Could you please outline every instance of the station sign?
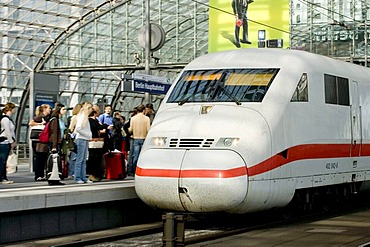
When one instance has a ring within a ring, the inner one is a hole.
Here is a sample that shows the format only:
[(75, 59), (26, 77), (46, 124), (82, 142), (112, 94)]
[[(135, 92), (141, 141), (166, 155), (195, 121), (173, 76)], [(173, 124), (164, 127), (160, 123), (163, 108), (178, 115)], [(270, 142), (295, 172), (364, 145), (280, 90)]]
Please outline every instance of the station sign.
[(171, 85), (169, 83), (169, 79), (164, 77), (160, 77), (144, 74), (139, 74), (127, 75), (125, 74), (122, 76), (121, 91), (132, 92), (146, 93), (153, 94), (157, 94), (161, 95), (162, 94), (166, 94), (169, 89)]
[(30, 116), (34, 116), (34, 111), (37, 106), (44, 104), (48, 104), (52, 107), (54, 107), (54, 103), (59, 100), (59, 75), (47, 74), (43, 73), (31, 72), (30, 77)]
[(39, 106), (43, 104), (48, 104), (52, 107), (54, 107), (54, 104), (57, 100), (58, 96), (57, 94), (53, 94), (42, 92), (36, 92), (34, 96), (35, 104), (35, 106)]

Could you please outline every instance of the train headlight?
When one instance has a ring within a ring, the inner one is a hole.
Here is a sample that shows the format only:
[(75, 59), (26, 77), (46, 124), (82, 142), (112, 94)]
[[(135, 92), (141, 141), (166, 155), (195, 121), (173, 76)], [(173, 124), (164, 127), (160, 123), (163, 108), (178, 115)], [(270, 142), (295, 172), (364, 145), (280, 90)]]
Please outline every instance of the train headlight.
[(151, 140), (151, 146), (161, 147), (166, 145), (167, 139), (166, 137), (153, 137)]
[(223, 147), (234, 147), (238, 146), (240, 139), (238, 138), (220, 138), (216, 145), (216, 146)]
[(202, 104), (200, 113), (203, 114), (207, 114), (212, 110), (213, 106), (209, 105), (203, 105)]

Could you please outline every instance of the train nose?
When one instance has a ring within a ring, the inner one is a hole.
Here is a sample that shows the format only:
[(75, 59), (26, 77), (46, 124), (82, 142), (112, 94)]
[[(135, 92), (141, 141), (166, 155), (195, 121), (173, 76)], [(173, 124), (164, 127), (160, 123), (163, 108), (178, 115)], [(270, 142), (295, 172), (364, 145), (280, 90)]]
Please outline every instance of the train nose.
[[(196, 212), (216, 212), (227, 211), (239, 205), (246, 198), (248, 184), (247, 171), (244, 161), (237, 153), (231, 150), (175, 150), (149, 149), (141, 153), (135, 179), (135, 187), (137, 195), (146, 203), (154, 207), (166, 210)], [(154, 161), (152, 157), (157, 157)]]

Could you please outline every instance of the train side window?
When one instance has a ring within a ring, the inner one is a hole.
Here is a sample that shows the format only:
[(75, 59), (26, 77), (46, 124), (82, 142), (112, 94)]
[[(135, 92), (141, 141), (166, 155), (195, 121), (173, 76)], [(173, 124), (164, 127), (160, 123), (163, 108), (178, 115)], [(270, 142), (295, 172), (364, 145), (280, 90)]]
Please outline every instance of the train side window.
[(339, 77), (325, 74), (324, 76), (325, 90), (325, 103), (329, 104), (333, 104), (349, 106), (349, 88), (348, 79), (346, 78)]
[(291, 99), (291, 102), (308, 102), (308, 78), (306, 73), (303, 73), (299, 81), (297, 86)]
[(343, 78), (339, 77), (337, 78), (338, 88), (338, 104), (341, 105), (349, 106), (350, 105), (349, 100), (349, 81), (347, 78)]
[(332, 104), (337, 104), (337, 94), (336, 81), (336, 77), (334, 76), (325, 74), (324, 76), (325, 88), (325, 103)]

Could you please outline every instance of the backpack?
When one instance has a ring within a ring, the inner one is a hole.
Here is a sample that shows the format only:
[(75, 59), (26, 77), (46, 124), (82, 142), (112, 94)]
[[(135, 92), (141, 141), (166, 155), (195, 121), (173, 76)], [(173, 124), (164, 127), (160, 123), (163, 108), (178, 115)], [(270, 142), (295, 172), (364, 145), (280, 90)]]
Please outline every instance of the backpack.
[[(9, 118), (10, 117), (4, 114), (1, 114), (0, 117), (0, 126), (1, 132), (0, 130), (0, 135), (5, 131), (5, 129), (1, 129), (1, 122), (4, 117), (8, 118), (11, 122), (12, 120)], [(3, 136), (0, 136), (0, 143), (1, 142), (5, 141), (6, 139), (7, 141), (7, 137)]]
[(48, 143), (49, 141), (49, 131), (50, 127), (49, 127), (51, 122), (54, 118), (54, 117), (50, 119), (49, 122), (47, 122), (44, 128), (40, 134), (39, 135), (39, 142), (44, 143)]

